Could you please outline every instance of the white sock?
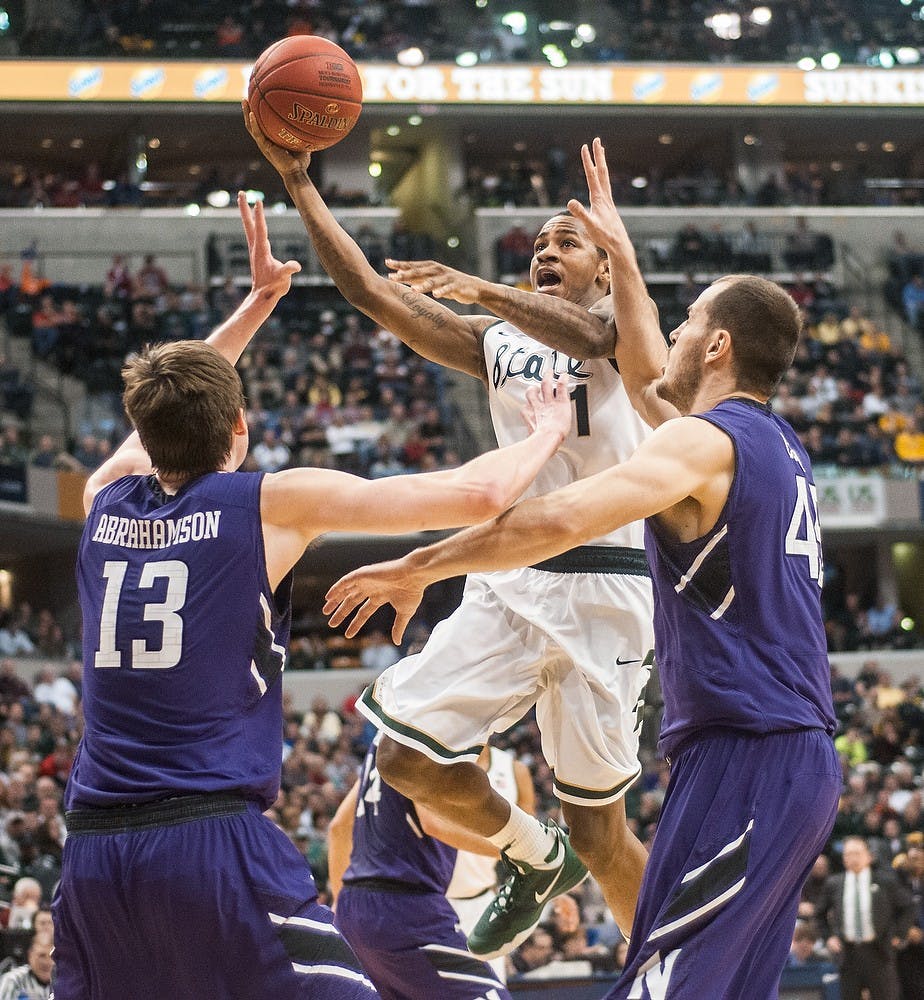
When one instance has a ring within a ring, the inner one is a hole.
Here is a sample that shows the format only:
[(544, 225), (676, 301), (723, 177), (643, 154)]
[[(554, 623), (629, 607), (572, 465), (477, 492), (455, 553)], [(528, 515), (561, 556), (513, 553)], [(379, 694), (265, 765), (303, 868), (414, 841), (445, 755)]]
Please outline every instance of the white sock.
[(547, 829), (534, 817), (512, 803), (510, 817), (506, 825), (497, 833), (486, 838), (496, 847), (514, 860), (525, 862), (534, 867), (542, 867), (548, 860), (556, 845), (557, 838), (553, 829)]

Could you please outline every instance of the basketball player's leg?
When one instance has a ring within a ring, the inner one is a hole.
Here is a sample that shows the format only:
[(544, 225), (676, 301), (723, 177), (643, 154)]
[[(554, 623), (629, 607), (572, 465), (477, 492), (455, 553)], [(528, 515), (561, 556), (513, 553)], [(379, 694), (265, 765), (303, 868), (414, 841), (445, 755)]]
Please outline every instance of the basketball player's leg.
[(461, 606), (435, 628), (423, 650), (386, 670), (361, 696), (356, 707), (384, 733), (376, 759), (380, 774), (392, 787), (447, 820), (488, 838), (505, 836), (497, 846), (512, 846), (511, 857), (540, 865), (556, 844), (555, 836), (496, 792), (476, 760), (492, 733), (505, 730), (524, 716), (536, 702), (540, 677), (545, 667), (547, 642), (544, 634), (507, 607), (480, 577), (469, 577)]
[(377, 768), (384, 781), (397, 791), (448, 821), (485, 837), (496, 834), (510, 819), (510, 803), (491, 787), (486, 772), (477, 764), (466, 761), (454, 763), (437, 763), (422, 753), (383, 735), (377, 754)]
[(509, 1000), (509, 993), (487, 963), (478, 960), (468, 952), (464, 935), (457, 928), (456, 915), (446, 898), (436, 893), (407, 893), (373, 890), (347, 883), (338, 898), (336, 921), (384, 1000), (503, 1000)]
[(779, 978), (795, 922), (799, 892), (814, 861), (825, 844), (835, 816), (841, 781), (837, 760), (829, 739), (817, 731), (750, 736), (727, 732), (705, 737), (683, 748), (673, 761), (672, 775), (644, 878), (625, 970), (606, 1000), (663, 996), (678, 1000), (701, 1000), (705, 996), (770, 1000), (778, 995)]
[(624, 799), (599, 806), (562, 801), (562, 811), (569, 828), (571, 845), (598, 883), (615, 921), (625, 937), (629, 939), (648, 852), (627, 825)]

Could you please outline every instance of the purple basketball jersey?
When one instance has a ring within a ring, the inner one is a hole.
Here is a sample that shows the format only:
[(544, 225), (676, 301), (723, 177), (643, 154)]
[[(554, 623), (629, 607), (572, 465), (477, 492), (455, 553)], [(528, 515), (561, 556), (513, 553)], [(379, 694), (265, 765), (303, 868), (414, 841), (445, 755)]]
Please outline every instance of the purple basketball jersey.
[(165, 495), (153, 477), (128, 476), (103, 487), (94, 501), (80, 542), (77, 572), (83, 619), (85, 731), (67, 790), (66, 808), (118, 805), (194, 793), (236, 790), (268, 809), (278, 791), (282, 753), (281, 678), (289, 635), (291, 577), (272, 594), (266, 574), (260, 514), (261, 474), (212, 473), (188, 482), (175, 496)]
[(424, 833), (412, 802), (381, 780), (376, 767), (377, 739), (369, 748), (363, 766), (353, 830), (353, 845), (350, 863), (344, 877), (344, 883), (366, 878), (387, 879), (443, 894), (449, 886), (456, 860), (457, 850)]
[(826, 641), (820, 606), (822, 557), (815, 488), (809, 459), (790, 426), (765, 406), (745, 399), (731, 399), (698, 416), (724, 430), (734, 442), (737, 468), (726, 505), (713, 529), (698, 540), (681, 544), (663, 534), (655, 517), (646, 521), (646, 545), (655, 597), (656, 654), (665, 700), (660, 749), (667, 757), (688, 737), (715, 727), (758, 733), (817, 727), (833, 733), (834, 719)]

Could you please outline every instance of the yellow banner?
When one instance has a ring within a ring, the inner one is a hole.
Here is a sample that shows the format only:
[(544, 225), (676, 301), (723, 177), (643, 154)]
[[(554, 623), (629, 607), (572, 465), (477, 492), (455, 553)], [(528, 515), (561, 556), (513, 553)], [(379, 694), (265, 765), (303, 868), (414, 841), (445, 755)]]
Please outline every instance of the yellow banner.
[[(552, 105), (789, 106), (924, 106), (924, 69), (879, 69), (855, 68), (804, 71), (788, 66), (664, 66), (612, 64), (588, 64), (558, 68), (535, 65), (488, 65), (464, 68), (449, 64), (432, 64), (412, 69), (393, 64), (361, 64), (365, 103)], [(238, 101), (245, 94), (252, 62), (222, 62), (13, 60), (0, 62), (0, 101), (153, 102), (205, 103)]]

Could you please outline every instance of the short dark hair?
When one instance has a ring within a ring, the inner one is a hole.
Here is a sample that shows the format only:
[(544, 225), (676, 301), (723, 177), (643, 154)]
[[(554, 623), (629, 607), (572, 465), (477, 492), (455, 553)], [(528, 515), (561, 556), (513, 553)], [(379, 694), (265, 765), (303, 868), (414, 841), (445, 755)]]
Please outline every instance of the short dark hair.
[(731, 275), (717, 280), (721, 287), (708, 306), (709, 325), (714, 329), (726, 329), (731, 335), (739, 389), (767, 397), (772, 396), (793, 359), (802, 327), (801, 313), (794, 299), (777, 283), (755, 275)]
[(220, 470), (231, 454), (234, 424), (245, 402), (240, 377), (229, 361), (208, 343), (188, 340), (149, 345), (126, 361), (122, 372), (125, 383), (123, 398), (125, 409), (157, 471), (169, 475), (196, 476)]

